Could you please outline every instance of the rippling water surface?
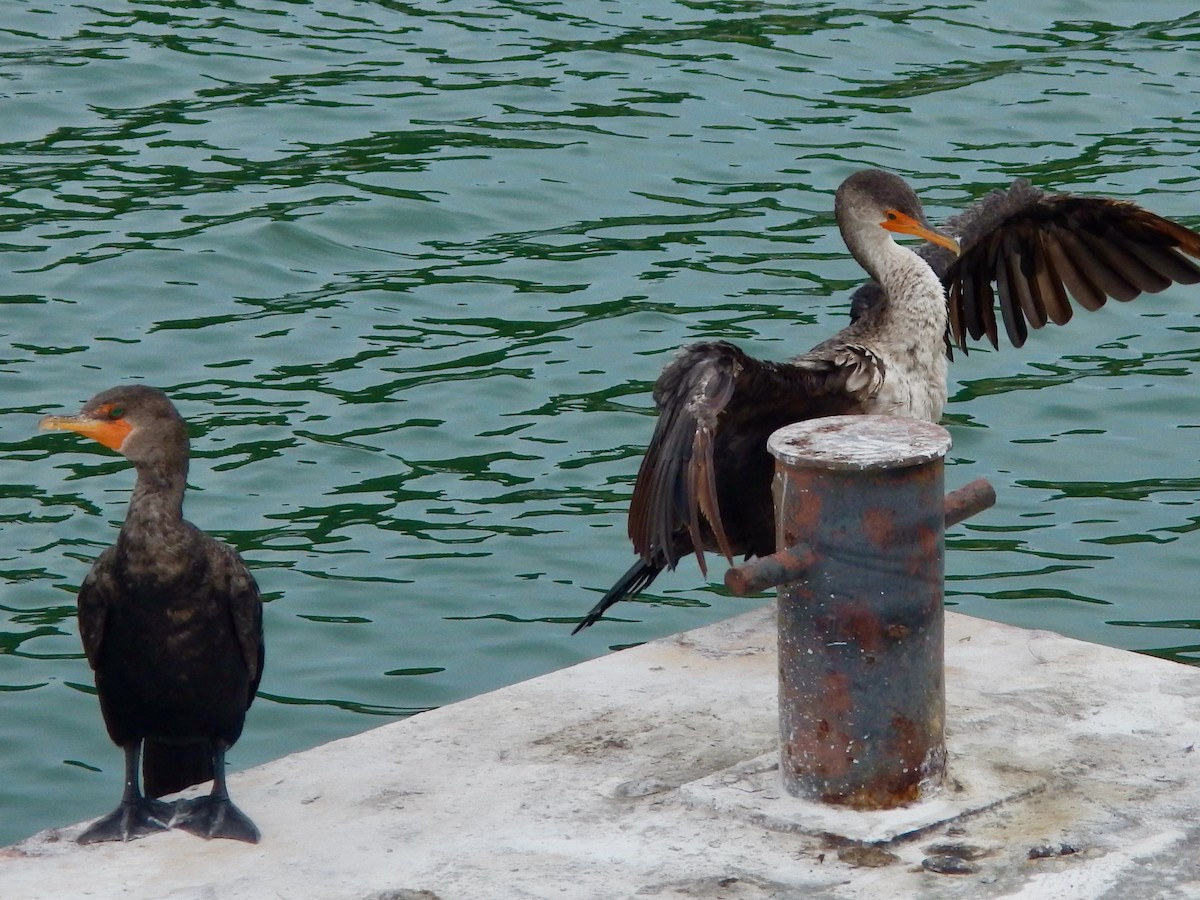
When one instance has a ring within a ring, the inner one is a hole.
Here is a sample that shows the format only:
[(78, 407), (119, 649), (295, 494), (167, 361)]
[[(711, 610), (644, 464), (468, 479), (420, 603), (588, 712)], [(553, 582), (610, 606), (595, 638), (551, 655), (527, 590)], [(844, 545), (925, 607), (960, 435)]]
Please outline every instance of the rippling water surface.
[[(726, 617), (762, 601), (729, 598), (690, 563), (612, 619), (572, 639), (569, 626), (631, 562), (623, 518), (638, 460), (653, 427), (648, 388), (675, 346), (705, 336), (735, 339), (760, 356), (784, 357), (812, 345), (845, 323), (848, 291), (862, 278), (832, 226), (832, 191), (845, 175), (868, 163), (903, 173), (922, 193), (935, 220), (1020, 174), (1044, 187), (1127, 197), (1197, 228), (1200, 18), (1187, 3), (876, 3), (864, 7), (750, 2), (410, 2), (8, 0), (0, 17), (0, 433), (5, 474), (0, 489), (0, 756), (0, 843), (107, 811), (119, 796), (120, 754), (106, 739), (75, 629), (74, 594), (92, 558), (113, 539), (134, 479), (123, 458), (70, 434), (36, 434), (38, 415), (70, 409), (108, 385), (138, 379), (167, 389), (193, 427), (190, 519), (240, 548), (265, 590), (269, 664), (232, 765), (240, 768), (650, 638)], [(949, 535), (948, 600), (968, 613), (1191, 661), (1200, 659), (1196, 586), (1199, 513), (1200, 289), (1176, 288), (1035, 335), (1023, 351), (975, 352), (951, 366), (952, 486), (987, 476), (1001, 495), (997, 506)]]

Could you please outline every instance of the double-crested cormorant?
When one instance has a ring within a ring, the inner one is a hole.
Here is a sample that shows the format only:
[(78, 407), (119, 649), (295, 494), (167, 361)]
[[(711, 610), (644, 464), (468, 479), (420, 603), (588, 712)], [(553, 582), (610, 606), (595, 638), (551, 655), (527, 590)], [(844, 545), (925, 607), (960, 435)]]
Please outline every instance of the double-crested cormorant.
[[(1098, 309), (1110, 297), (1125, 301), (1173, 283), (1200, 283), (1200, 268), (1183, 254), (1200, 258), (1200, 234), (1127, 202), (1042, 192), (1023, 180), (984, 198), (945, 225), (959, 243), (928, 227), (919, 198), (899, 177), (874, 169), (851, 174), (838, 189), (834, 206), (839, 229), (850, 252), (871, 277), (852, 297), (852, 323), (828, 340), (784, 363), (759, 361), (724, 340), (691, 344), (666, 366), (653, 388), (659, 419), (637, 477), (628, 517), (628, 533), (639, 558), (581, 621), (575, 632), (596, 622), (615, 603), (646, 588), (662, 572), (693, 551), (706, 572), (703, 550), (718, 551), (732, 563), (734, 555), (765, 555), (776, 551), (771, 482), (775, 464), (766, 449), (766, 440), (775, 429), (802, 419), (844, 414), (891, 414), (938, 421), (946, 398), (946, 351), (951, 340), (965, 351), (967, 335), (998, 345), (997, 304), (1010, 342), (1021, 347), (1030, 327), (1066, 323), (1072, 314), (1068, 293), (1085, 309)], [(929, 240), (914, 252), (895, 243), (887, 232), (911, 233)]]
[[(125, 752), (125, 785), (120, 807), (88, 828), (78, 839), (81, 843), (132, 839), (175, 826), (203, 836), (258, 842), (259, 830), (228, 798), (224, 770), (225, 752), (238, 738), (261, 676), (264, 658), (261, 599), (254, 579), (237, 552), (184, 521), (182, 510), (190, 452), (186, 424), (163, 392), (145, 385), (112, 387), (90, 399), (76, 416), (46, 416), (40, 428), (76, 431), (122, 453), (136, 467), (136, 485), (116, 543), (97, 557), (78, 594), (78, 619), (84, 650), (94, 673), (102, 714), (111, 738)], [(153, 799), (213, 779), (211, 795), (172, 804)], [(145, 795), (139, 788), (138, 756), (142, 756)]]

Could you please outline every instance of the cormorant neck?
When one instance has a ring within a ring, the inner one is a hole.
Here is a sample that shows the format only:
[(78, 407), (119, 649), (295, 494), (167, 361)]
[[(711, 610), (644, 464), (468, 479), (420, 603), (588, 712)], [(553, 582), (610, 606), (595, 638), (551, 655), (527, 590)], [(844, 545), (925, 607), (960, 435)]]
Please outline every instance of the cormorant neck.
[(130, 500), (130, 506), (153, 506), (179, 518), (184, 517), (184, 492), (187, 487), (187, 468), (181, 469), (177, 466), (137, 466), (138, 480), (133, 486), (133, 496)]
[(137, 478), (132, 494), (122, 533), (136, 539), (144, 538), (151, 542), (163, 540), (163, 536), (179, 529), (183, 522), (183, 502), (186, 485), (187, 467), (142, 464), (137, 466)]
[[(937, 332), (936, 338), (945, 327), (946, 315), (944, 295), (940, 281), (927, 262), (911, 249), (898, 243), (882, 228), (874, 227), (858, 233), (847, 244), (856, 260), (883, 289), (887, 299), (881, 311), (883, 318), (890, 326), (907, 330), (931, 328)], [(908, 336), (917, 343), (926, 340), (926, 336), (913, 333)]]
[(876, 399), (875, 413), (908, 416), (935, 422), (940, 418), (946, 399), (946, 356), (942, 340), (948, 322), (944, 291), (940, 281), (929, 265), (913, 251), (893, 242), (887, 257), (873, 274), (881, 284), (887, 299), (874, 313), (874, 336), (877, 350), (884, 355), (887, 368), (884, 389)]
[(898, 268), (908, 267), (908, 257), (917, 255), (907, 248), (897, 243), (886, 230), (874, 223), (864, 227), (843, 229), (843, 238), (853, 257), (873, 280), (887, 288), (888, 276)]

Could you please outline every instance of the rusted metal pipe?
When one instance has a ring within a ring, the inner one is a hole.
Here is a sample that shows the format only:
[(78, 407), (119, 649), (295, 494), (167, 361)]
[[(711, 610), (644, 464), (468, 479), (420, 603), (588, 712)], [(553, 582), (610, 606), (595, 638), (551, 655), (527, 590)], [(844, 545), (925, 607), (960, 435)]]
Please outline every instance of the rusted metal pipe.
[[(727, 569), (724, 578), (726, 586), (736, 596), (744, 596), (802, 578), (816, 557), (808, 544), (798, 543), (763, 557), (757, 557), (738, 566)], [(978, 479), (946, 494), (944, 501), (944, 527), (949, 528), (994, 505), (996, 498), (994, 488), (984, 479)]]
[(753, 559), (741, 565), (727, 569), (724, 578), (726, 587), (737, 596), (746, 596), (802, 578), (816, 558), (811, 548), (803, 543), (798, 543), (770, 555)]
[(949, 528), (996, 504), (996, 494), (991, 484), (985, 479), (976, 479), (946, 495), (944, 503), (944, 527)]
[(943, 641), (944, 528), (952, 506), (957, 517), (985, 502), (987, 491), (975, 485), (950, 505), (943, 498), (943, 458), (951, 443), (947, 432), (938, 426), (915, 420), (873, 416), (848, 416), (806, 421), (777, 431), (767, 445), (776, 458), (777, 546), (790, 549), (766, 567), (803, 575), (779, 586), (779, 625), (781, 768), (786, 789), (796, 796), (857, 808), (890, 808), (912, 802), (941, 781), (945, 771)]

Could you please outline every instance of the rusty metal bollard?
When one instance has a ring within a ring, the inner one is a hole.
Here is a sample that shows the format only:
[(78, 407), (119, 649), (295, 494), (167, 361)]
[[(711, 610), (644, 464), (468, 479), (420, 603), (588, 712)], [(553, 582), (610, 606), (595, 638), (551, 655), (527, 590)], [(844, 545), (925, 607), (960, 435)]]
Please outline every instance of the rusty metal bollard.
[(775, 494), (779, 553), (730, 570), (725, 582), (737, 594), (778, 584), (781, 768), (786, 789), (795, 796), (862, 809), (894, 808), (920, 799), (924, 790), (940, 784), (945, 772), (943, 631), (944, 527), (994, 503), (994, 493), (986, 482), (975, 483), (946, 499), (943, 494), (943, 458), (950, 446), (949, 434), (939, 426), (916, 420), (879, 416), (843, 416), (802, 422), (774, 432), (767, 446), (776, 458)]

